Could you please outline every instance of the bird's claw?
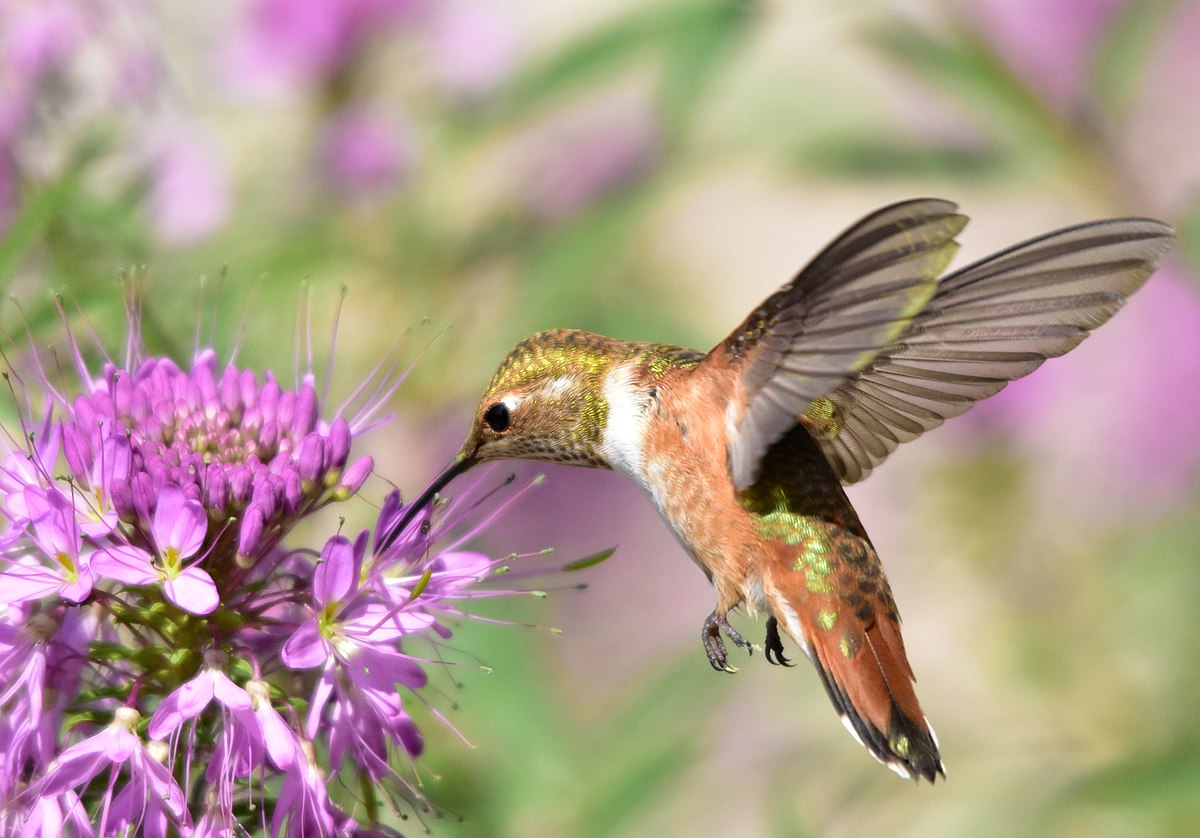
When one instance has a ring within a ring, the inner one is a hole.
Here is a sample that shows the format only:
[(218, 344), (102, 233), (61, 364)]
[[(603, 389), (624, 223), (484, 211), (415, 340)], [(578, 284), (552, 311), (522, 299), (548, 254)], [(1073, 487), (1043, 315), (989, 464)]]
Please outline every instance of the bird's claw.
[(702, 631), (702, 640), (709, 661), (713, 668), (719, 671), (733, 673), (737, 671), (736, 667), (729, 666), (727, 658), (727, 649), (721, 635), (722, 633), (737, 646), (744, 648), (752, 655), (754, 646), (729, 625), (726, 617), (714, 611), (705, 620)]
[(765, 656), (770, 663), (789, 667), (794, 666), (783, 654), (783, 647), (778, 629), (778, 624), (775, 616), (770, 616), (766, 624), (767, 635), (764, 643), (765, 649)]

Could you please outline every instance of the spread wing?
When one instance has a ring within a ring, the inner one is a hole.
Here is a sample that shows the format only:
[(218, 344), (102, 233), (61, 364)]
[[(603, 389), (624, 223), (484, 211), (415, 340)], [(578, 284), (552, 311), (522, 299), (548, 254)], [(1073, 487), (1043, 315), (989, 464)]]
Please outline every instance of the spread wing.
[(713, 351), (741, 370), (745, 399), (743, 412), (729, 417), (734, 426), (728, 456), (735, 485), (741, 490), (755, 481), (759, 461), (769, 446), (781, 438), (818, 399), (828, 396), (851, 375), (867, 369), (881, 349), (893, 345), (937, 290), (936, 280), (956, 251), (955, 235), (966, 225), (966, 217), (955, 213), (956, 205), (944, 200), (920, 199), (884, 207), (847, 230), (786, 285), (760, 305), (731, 336)]
[(1064, 354), (1111, 317), (1154, 271), (1156, 261), (1171, 246), (1174, 231), (1166, 225), (1149, 219), (1117, 219), (1071, 227), (1017, 245), (944, 277), (926, 308), (910, 320), (900, 339), (807, 408), (800, 420), (816, 438), (843, 483), (859, 481), (899, 445), (968, 410), (976, 402), (1001, 390), (1009, 382), (1032, 372), (1048, 358)]

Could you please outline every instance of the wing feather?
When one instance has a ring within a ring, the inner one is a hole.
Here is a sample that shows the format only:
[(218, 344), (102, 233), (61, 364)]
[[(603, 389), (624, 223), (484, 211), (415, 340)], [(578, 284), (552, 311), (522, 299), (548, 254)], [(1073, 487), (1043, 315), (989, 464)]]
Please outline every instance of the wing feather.
[[(865, 218), (833, 242), (789, 283), (765, 301), (729, 338), (713, 351), (741, 369), (746, 408), (734, 420), (728, 458), (736, 487), (742, 489), (754, 482), (760, 459), (770, 445), (782, 437), (817, 400), (830, 394), (852, 375), (867, 368), (883, 348), (893, 345), (936, 291), (936, 281), (957, 248), (954, 238), (967, 222), (952, 203), (935, 199), (919, 199), (889, 206)], [(883, 448), (872, 442), (875, 452)]]
[(1167, 225), (1148, 219), (1119, 219), (1074, 226), (1012, 247), (944, 277), (924, 310), (911, 319), (897, 342), (877, 353), (868, 365), (848, 375), (827, 397), (817, 399), (800, 419), (813, 433), (844, 484), (862, 479), (899, 445), (968, 410), (974, 403), (1001, 390), (1010, 381), (1031, 373), (1047, 358), (1063, 355), (1114, 314), (1154, 271), (1157, 259), (1170, 248), (1174, 233)]

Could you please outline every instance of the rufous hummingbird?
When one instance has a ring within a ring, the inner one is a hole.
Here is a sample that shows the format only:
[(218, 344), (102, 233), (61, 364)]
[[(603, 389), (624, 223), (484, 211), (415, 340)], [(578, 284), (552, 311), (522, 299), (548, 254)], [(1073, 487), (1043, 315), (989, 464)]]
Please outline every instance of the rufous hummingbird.
[(624, 471), (647, 492), (672, 532), (715, 587), (716, 607), (703, 623), (702, 642), (712, 667), (731, 672), (722, 635), (746, 650), (753, 646), (729, 626), (727, 615), (739, 605), (766, 615), (766, 658), (785, 665), (781, 628), (812, 662), (843, 724), (875, 757), (906, 779), (946, 775), (935, 736), (918, 701), (902, 638), (897, 608), (874, 547), (841, 487), (861, 480), (894, 450), (1078, 344), (1145, 282), (1173, 240), (1173, 229), (1155, 220), (1132, 218), (1082, 224), (1027, 241), (944, 276), (967, 218), (946, 200), (918, 199), (887, 206), (853, 225), (708, 353), (668, 345), (623, 341), (572, 329), (540, 332), (519, 343), (499, 366), (479, 403), (470, 434), (454, 460), (409, 508), (404, 524), (456, 476), (479, 462), (513, 457)]

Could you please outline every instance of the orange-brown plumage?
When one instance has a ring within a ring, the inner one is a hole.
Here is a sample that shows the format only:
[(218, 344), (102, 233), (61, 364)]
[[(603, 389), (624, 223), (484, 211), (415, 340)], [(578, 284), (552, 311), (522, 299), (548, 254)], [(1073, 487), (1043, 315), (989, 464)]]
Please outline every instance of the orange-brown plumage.
[(1119, 309), (1126, 297), (1144, 282), (1172, 240), (1170, 227), (1148, 219), (1119, 219), (1071, 227), (1018, 245), (942, 277), (966, 218), (950, 202), (924, 198), (885, 207), (851, 227), (708, 354), (665, 345), (634, 343), (566, 329), (540, 333), (519, 344), (494, 374), (477, 411), (473, 428), (454, 462), (411, 507), (413, 515), (456, 475), (481, 460), (519, 457), (622, 470), (645, 489), (684, 548), (714, 584), (717, 602), (701, 633), (710, 664), (731, 672), (722, 635), (744, 648), (752, 646), (728, 625), (727, 614), (740, 605), (767, 614), (767, 660), (786, 664), (777, 629), (782, 628), (813, 662), (842, 721), (873, 755), (903, 776), (932, 779), (944, 773), (936, 741), (915, 694), (896, 605), (874, 548), (841, 487), (864, 477), (899, 444), (915, 438), (1077, 344)]
[(771, 448), (768, 463), (755, 485), (742, 494), (764, 544), (759, 574), (768, 611), (811, 659), (845, 725), (878, 758), (900, 774), (931, 779), (944, 772), (933, 735), (913, 688), (914, 677), (901, 639), (899, 615), (879, 558), (831, 468), (805, 429), (799, 426)]
[[(832, 700), (849, 729), (875, 753), (902, 772), (931, 778), (942, 770), (935, 745), (913, 689), (913, 678), (899, 633), (899, 617), (877, 555), (830, 466), (804, 428), (799, 426), (771, 447), (755, 485), (740, 493), (733, 485), (725, 459), (712, 454), (729, 448), (727, 423), (711, 421), (713, 410), (734, 395), (740, 384), (738, 369), (716, 352), (695, 369), (673, 371), (654, 383), (655, 396), (647, 417), (644, 441), (647, 463), (642, 482), (669, 525), (713, 583), (717, 594), (716, 615), (720, 618), (744, 602), (755, 611), (772, 615), (818, 668)], [(828, 568), (804, 567), (804, 554), (821, 555)], [(888, 739), (908, 738), (898, 750)]]

